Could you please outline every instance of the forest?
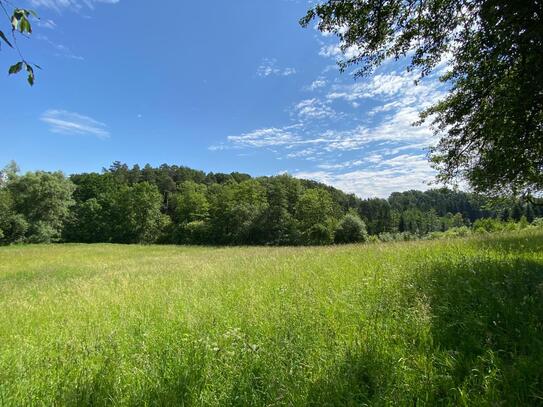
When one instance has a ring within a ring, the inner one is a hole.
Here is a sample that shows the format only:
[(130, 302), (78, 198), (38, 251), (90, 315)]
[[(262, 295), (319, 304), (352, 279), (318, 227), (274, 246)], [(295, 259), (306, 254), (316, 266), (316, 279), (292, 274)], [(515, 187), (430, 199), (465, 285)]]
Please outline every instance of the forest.
[(147, 165), (142, 168), (115, 162), (100, 173), (85, 173), (66, 176), (60, 172), (29, 172), (20, 176), (15, 162), (8, 165), (0, 174), (0, 243), (7, 244), (22, 242), (33, 243), (65, 242), (84, 243), (115, 243), (221, 245), (319, 245), (363, 242), (369, 239), (392, 240), (411, 240), (455, 228), (469, 228), (486, 219), (532, 223), (536, 218), (543, 216), (543, 208), (521, 200), (505, 199), (489, 199), (476, 194), (443, 188), (392, 193), (388, 199), (363, 199), (323, 184), (286, 175), (255, 178), (243, 173), (208, 173), (181, 166), (163, 164), (157, 168)]

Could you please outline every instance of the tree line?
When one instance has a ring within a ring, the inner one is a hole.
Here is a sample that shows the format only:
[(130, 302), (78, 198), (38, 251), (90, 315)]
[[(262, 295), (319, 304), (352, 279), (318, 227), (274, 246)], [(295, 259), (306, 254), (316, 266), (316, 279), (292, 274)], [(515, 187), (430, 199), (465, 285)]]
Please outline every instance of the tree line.
[(240, 173), (206, 173), (185, 167), (165, 164), (157, 168), (147, 165), (142, 168), (116, 162), (100, 173), (85, 173), (66, 176), (60, 172), (31, 172), (21, 175), (13, 162), (0, 172), (0, 244), (24, 242), (137, 243), (236, 245), (317, 245), (366, 241), (369, 236), (400, 234), (418, 237), (459, 227), (470, 226), (479, 219), (492, 218), (532, 222), (537, 217), (543, 216), (542, 207), (517, 200), (490, 201), (480, 195), (447, 189), (394, 193), (387, 199), (362, 199), (324, 184), (283, 175), (256, 178)]

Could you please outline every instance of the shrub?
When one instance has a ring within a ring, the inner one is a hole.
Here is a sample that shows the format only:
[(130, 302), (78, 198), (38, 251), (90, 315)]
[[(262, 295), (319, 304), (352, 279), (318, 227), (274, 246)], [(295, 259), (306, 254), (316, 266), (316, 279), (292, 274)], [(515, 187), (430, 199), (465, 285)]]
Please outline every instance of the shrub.
[(488, 218), (483, 219), (479, 219), (474, 222), (473, 227), (474, 231), (479, 232), (495, 232), (504, 230), (507, 224), (497, 219)]
[(378, 239), (382, 242), (390, 242), (395, 240), (395, 236), (391, 233), (387, 232), (383, 232), (378, 235)]
[(330, 244), (334, 241), (333, 234), (333, 229), (326, 225), (318, 223), (312, 226), (306, 233), (306, 242), (312, 245), (323, 245)]
[(375, 235), (372, 235), (368, 236), (367, 242), (370, 243), (379, 243), (380, 241), (379, 237)]
[(465, 237), (470, 235), (471, 234), (471, 230), (467, 227), (465, 226), (461, 226), (463, 227), (458, 227), (452, 228), (443, 233), (445, 237)]
[(193, 221), (188, 223), (184, 226), (186, 239), (186, 243), (195, 244), (205, 244), (208, 239), (210, 228), (208, 223), (204, 221), (198, 220), (200, 221)]
[(351, 213), (345, 215), (338, 225), (335, 231), (335, 242), (340, 244), (353, 243), (364, 242), (368, 240), (368, 235), (365, 223), (361, 220), (359, 216)]
[(530, 225), (526, 217), (526, 216), (523, 215), (520, 220), (519, 223), (519, 228), (522, 229), (526, 229)]

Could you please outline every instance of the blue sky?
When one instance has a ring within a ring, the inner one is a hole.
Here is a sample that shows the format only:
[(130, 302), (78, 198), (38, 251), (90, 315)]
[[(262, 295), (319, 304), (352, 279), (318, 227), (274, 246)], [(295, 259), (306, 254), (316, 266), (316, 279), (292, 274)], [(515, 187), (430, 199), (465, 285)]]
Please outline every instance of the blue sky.
[[(424, 148), (435, 142), (427, 126), (412, 127), (418, 111), (442, 96), (442, 89), (434, 76), (426, 79), (417, 87), (413, 82), (417, 75), (405, 73), (402, 62), (387, 61), (372, 77), (354, 80), (351, 72), (339, 73), (335, 62), (340, 55), (337, 40), (311, 28), (302, 29), (297, 22), (311, 4), (300, 0), (251, 0), (192, 2), (157, 2), (118, 0), (20, 0), (38, 11), (41, 20), (35, 23), (32, 39), (19, 41), (26, 58), (44, 67), (37, 74), (37, 84), (31, 89), (21, 76), (1, 79), (4, 98), (0, 98), (0, 165), (15, 159), (23, 171), (41, 169), (66, 172), (99, 171), (116, 160), (132, 164), (176, 164), (214, 172), (246, 172), (256, 176), (283, 173), (319, 180), (364, 197), (374, 196), (387, 197), (390, 192), (412, 189), (426, 189), (434, 174), (426, 161)], [(0, 56), (3, 69), (16, 60), (16, 55), (3, 46)]]

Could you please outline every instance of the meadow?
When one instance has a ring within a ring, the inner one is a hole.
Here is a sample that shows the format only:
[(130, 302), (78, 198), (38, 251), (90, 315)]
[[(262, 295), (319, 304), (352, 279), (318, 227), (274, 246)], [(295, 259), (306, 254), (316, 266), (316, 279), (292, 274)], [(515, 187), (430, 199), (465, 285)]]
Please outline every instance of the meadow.
[(232, 247), (228, 248), (120, 245), (27, 245), (0, 247), (0, 406), (44, 405), (221, 405), (475, 405), (543, 405), (543, 230), (528, 230), (445, 240), (303, 248)]

